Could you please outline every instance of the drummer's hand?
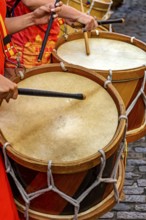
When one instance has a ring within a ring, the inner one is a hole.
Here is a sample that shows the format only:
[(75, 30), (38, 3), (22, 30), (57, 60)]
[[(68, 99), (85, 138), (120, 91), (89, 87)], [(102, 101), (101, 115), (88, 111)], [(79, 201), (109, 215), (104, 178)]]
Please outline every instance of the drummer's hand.
[(90, 31), (96, 29), (98, 25), (96, 19), (93, 17), (86, 14), (81, 13), (83, 14), (79, 16), (76, 20), (66, 19), (65, 18), (65, 23), (66, 23), (71, 26), (75, 28), (82, 28), (83, 31)]
[(55, 8), (53, 3), (51, 4), (49, 3), (39, 7), (32, 12), (33, 14), (33, 18), (35, 25), (44, 24), (48, 23), (50, 18), (50, 16), (52, 12), (54, 13), (53, 18), (59, 17), (58, 16), (58, 12), (62, 11), (61, 10), (61, 8), (63, 4), (61, 1), (57, 3)]
[(0, 76), (0, 105), (4, 99), (5, 99), (8, 103), (11, 98), (13, 99), (16, 99), (18, 95), (18, 93), (17, 84), (14, 83), (8, 79), (1, 75)]
[(84, 13), (83, 14), (83, 15), (78, 18), (77, 22), (78, 22), (85, 25), (85, 28), (84, 26), (83, 31), (90, 31), (96, 29), (98, 25), (97, 22), (94, 17), (91, 16)]
[(80, 15), (79, 18), (78, 16), (76, 20), (70, 19), (64, 19), (66, 24), (70, 25), (70, 26), (78, 29), (79, 27), (81, 30), (81, 27), (83, 31), (91, 31), (97, 28), (98, 25), (96, 20), (92, 16), (85, 14)]

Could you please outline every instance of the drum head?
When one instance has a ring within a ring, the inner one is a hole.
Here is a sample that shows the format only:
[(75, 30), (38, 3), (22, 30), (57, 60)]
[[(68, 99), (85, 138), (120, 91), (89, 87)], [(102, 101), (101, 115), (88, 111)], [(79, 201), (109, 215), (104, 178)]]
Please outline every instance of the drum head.
[(89, 56), (86, 55), (84, 39), (77, 39), (65, 42), (57, 48), (57, 55), (64, 61), (68, 63), (77, 65), (85, 67), (89, 69), (98, 70), (123, 70), (136, 68), (141, 66), (145, 66), (146, 60), (146, 52), (140, 48), (129, 43), (127, 43), (123, 41), (111, 39), (100, 38), (96, 37), (97, 38), (89, 38), (89, 42), (90, 54)]
[(86, 96), (86, 100), (78, 100), (66, 98), (37, 97), (31, 96), (19, 96), (17, 100), (11, 100), (9, 104), (3, 102), (0, 111), (0, 126), (5, 137), (12, 146), (16, 152), (20, 153), (23, 158), (28, 158), (46, 162), (50, 160), (57, 163), (66, 162), (71, 162), (84, 159), (97, 153), (99, 149), (101, 149), (108, 145), (114, 136), (118, 125), (118, 113), (117, 108), (112, 98), (106, 90), (97, 83), (85, 77), (76, 74), (60, 72), (56, 72), (44, 73), (32, 76), (18, 83), (18, 87), (23, 87), (48, 90), (53, 91), (75, 93), (82, 93)]

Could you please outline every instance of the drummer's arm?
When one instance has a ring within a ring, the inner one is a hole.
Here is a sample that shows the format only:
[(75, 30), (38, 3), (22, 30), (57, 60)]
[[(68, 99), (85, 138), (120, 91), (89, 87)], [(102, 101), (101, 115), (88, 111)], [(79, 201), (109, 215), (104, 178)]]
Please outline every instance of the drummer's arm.
[(12, 34), (20, 31), (24, 29), (34, 25), (47, 24), (50, 18), (50, 16), (51, 12), (55, 12), (54, 17), (56, 17), (58, 13), (61, 9), (62, 4), (58, 3), (58, 5), (55, 9), (53, 5), (53, 7), (50, 7), (50, 3), (43, 5), (37, 8), (33, 11), (23, 15), (14, 17), (6, 18), (5, 21), (6, 26), (8, 30), (9, 34)]
[(7, 18), (5, 19), (5, 23), (8, 30), (9, 34), (12, 34), (20, 31), (26, 28), (35, 24), (34, 20), (33, 22), (33, 17), (32, 13), (28, 13), (30, 14), (15, 17)]
[[(87, 30), (91, 30), (96, 28), (97, 27), (97, 23), (95, 19), (93, 17), (86, 14), (74, 8), (67, 5), (63, 4), (60, 11), (58, 11), (58, 15), (60, 18), (64, 18), (70, 26), (72, 23), (73, 22), (78, 22), (85, 25)], [(33, 10), (38, 7), (44, 4), (48, 3), (48, 0), (22, 0), (23, 3), (31, 10)], [(55, 0), (49, 0), (50, 6), (55, 4)]]
[(91, 16), (81, 12), (81, 11), (78, 10), (72, 7), (65, 5), (63, 5), (59, 13), (58, 12), (58, 16), (65, 19), (66, 21), (67, 19), (67, 23), (71, 25), (73, 21), (74, 22), (78, 22), (85, 25), (86, 30), (90, 30), (89, 31), (96, 28), (98, 25), (97, 26), (97, 21)]

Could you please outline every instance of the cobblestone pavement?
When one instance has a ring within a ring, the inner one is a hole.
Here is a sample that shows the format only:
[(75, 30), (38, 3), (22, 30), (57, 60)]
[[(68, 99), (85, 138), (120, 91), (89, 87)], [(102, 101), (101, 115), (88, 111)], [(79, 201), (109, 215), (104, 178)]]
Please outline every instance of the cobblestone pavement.
[(114, 29), (114, 31), (120, 33), (135, 37), (140, 40), (141, 40), (146, 43), (146, 0), (124, 0), (124, 1), (121, 7), (120, 7), (116, 10), (114, 10), (112, 15), (111, 18), (124, 18), (125, 20), (126, 21), (122, 24), (115, 24), (113, 25)]
[(143, 138), (135, 142), (129, 144), (128, 147), (128, 152), (126, 169), (125, 174), (125, 182), (123, 190), (125, 195), (125, 198), (110, 211), (100, 218), (100, 220), (118, 220), (122, 219), (129, 220), (133, 219), (134, 220), (140, 220), (138, 219), (145, 220), (146, 218), (146, 137), (143, 137)]
[[(134, 220), (146, 220), (146, 137), (139, 140), (128, 145), (128, 151), (127, 164), (125, 174), (125, 182), (123, 190), (125, 194), (125, 199), (118, 204), (109, 212), (100, 218), (102, 220), (118, 220), (122, 219), (129, 220), (133, 219)], [(125, 0), (122, 6), (117, 9), (113, 13), (111, 18), (122, 18), (126, 19), (124, 24), (114, 24), (114, 31), (120, 33), (125, 34), (130, 36), (134, 36), (139, 39), (146, 43), (146, 0)]]

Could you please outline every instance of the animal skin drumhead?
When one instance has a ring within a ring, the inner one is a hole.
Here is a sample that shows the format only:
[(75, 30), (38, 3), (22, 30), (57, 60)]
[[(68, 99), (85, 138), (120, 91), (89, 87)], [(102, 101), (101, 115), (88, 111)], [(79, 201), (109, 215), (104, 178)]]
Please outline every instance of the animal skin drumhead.
[(70, 41), (68, 41), (58, 47), (57, 51), (57, 55), (63, 60), (68, 63), (77, 65), (85, 67), (89, 69), (100, 70), (122, 70), (136, 68), (145, 65), (146, 57), (146, 52), (138, 47), (135, 46), (129, 43), (128, 43), (121, 41), (109, 39), (95, 38), (89, 38), (89, 41), (90, 55), (86, 55), (84, 38)]
[(9, 103), (3, 102), (0, 109), (0, 127), (4, 136), (11, 145), (16, 151), (29, 158), (45, 161), (51, 160), (55, 162), (73, 161), (82, 159), (97, 153), (98, 150), (106, 146), (113, 138), (117, 129), (118, 123), (118, 113), (116, 105), (108, 92), (101, 86), (97, 83), (85, 77), (76, 74), (64, 72), (52, 72), (48, 73), (44, 73), (32, 76), (18, 83), (18, 88), (31, 88), (70, 93), (82, 93), (87, 97), (83, 100), (79, 100), (68, 98), (63, 98), (41, 97), (19, 95), (17, 100), (11, 100)]

